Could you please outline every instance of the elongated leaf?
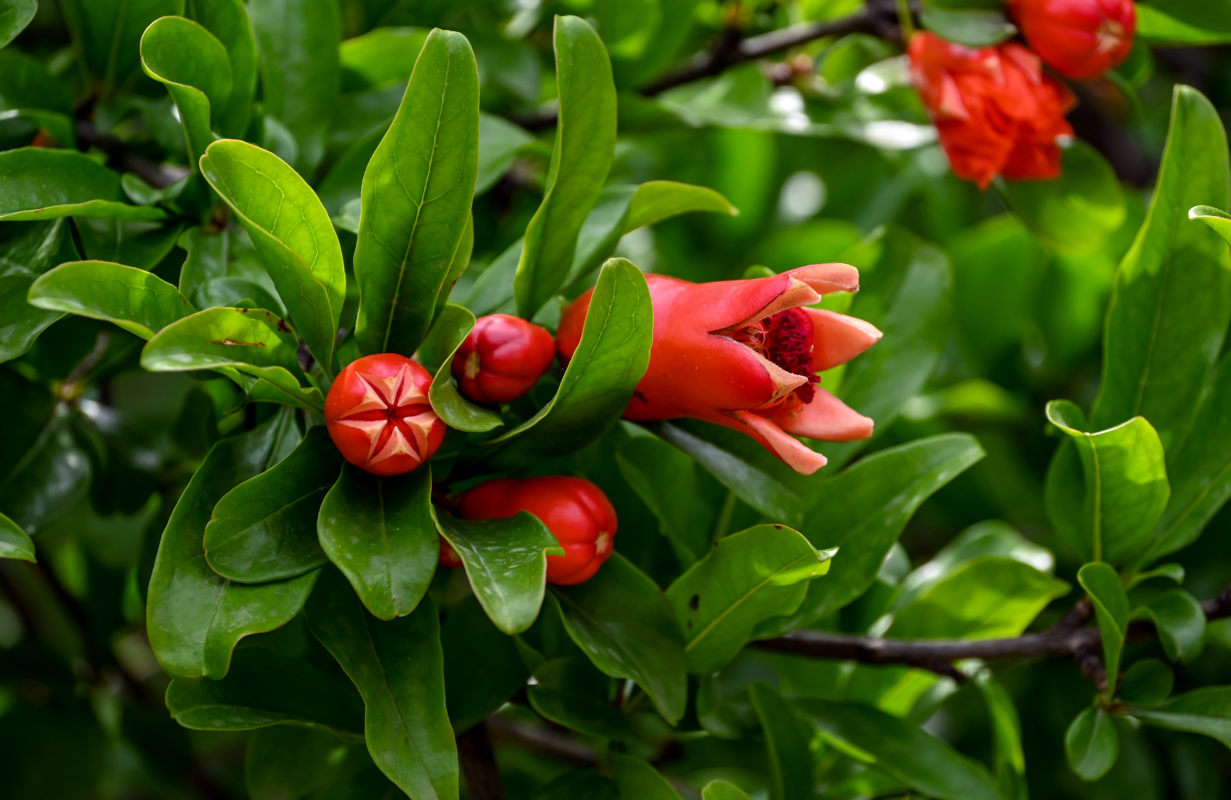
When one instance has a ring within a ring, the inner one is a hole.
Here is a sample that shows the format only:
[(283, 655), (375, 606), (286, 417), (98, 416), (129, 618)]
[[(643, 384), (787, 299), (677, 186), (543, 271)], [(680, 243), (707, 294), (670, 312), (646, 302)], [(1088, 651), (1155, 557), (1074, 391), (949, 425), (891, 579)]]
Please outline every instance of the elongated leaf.
[(193, 21), (180, 17), (164, 17), (151, 24), (141, 37), (141, 63), (145, 73), (166, 86), (178, 110), (185, 134), (189, 156), (194, 164), (214, 138), (211, 132), (211, 108), (224, 108), (231, 93), (231, 70), (225, 46), (205, 28)]
[(173, 676), (219, 678), (227, 674), (234, 645), (244, 636), (277, 628), (291, 619), (303, 605), (317, 577), (314, 572), (289, 580), (251, 586), (234, 584), (213, 572), (206, 563), (202, 541), (212, 508), (222, 496), (240, 482), (267, 469), (287, 452), (287, 444), (293, 444), (294, 421), (285, 411), (252, 432), (222, 440), (212, 448), (182, 494), (162, 536), (150, 581), (147, 611), (147, 630), (153, 652), (164, 669)]
[(982, 47), (998, 43), (1013, 36), (1017, 30), (1003, 10), (990, 10), (975, 8), (946, 8), (936, 4), (925, 2), (920, 18), (921, 23), (929, 30), (937, 33), (948, 40), (972, 47)]
[(74, 418), (62, 405), (56, 408), (40, 389), (37, 393), (11, 379), (7, 383), (11, 421), (10, 429), (0, 439), (0, 509), (28, 534), (37, 535), (43, 526), (72, 505), (89, 487), (94, 470), (86, 451), (74, 432)]
[(1206, 616), (1200, 603), (1189, 593), (1181, 589), (1171, 589), (1154, 598), (1135, 612), (1133, 617), (1145, 617), (1150, 619), (1157, 629), (1165, 653), (1170, 660), (1190, 662), (1200, 655), (1203, 648), (1206, 625)]
[(1161, 442), (1153, 427), (1141, 416), (1107, 430), (1088, 433), (1080, 411), (1069, 401), (1052, 401), (1047, 407), (1048, 420), (1071, 438), (1070, 453), (1058, 453), (1048, 476), (1047, 509), (1052, 522), (1071, 547), (1084, 558), (1122, 564), (1144, 548), (1167, 504), (1170, 492)]
[(779, 525), (760, 525), (718, 540), (709, 554), (678, 578), (666, 591), (684, 630), (689, 671), (701, 674), (714, 672), (737, 654), (749, 640), (755, 627), (769, 618), (794, 613), (805, 598), (808, 582), (828, 572), (833, 551), (817, 551), (801, 533)]
[(188, 252), (180, 272), (179, 288), (198, 308), (243, 306), (267, 309), (284, 316), (285, 310), (277, 296), (277, 291), (264, 266), (245, 232), (235, 227), (213, 232), (201, 227), (188, 229), (178, 240), (178, 245)]
[(596, 200), (612, 162), (616, 135), (616, 98), (610, 62), (600, 38), (586, 22), (575, 16), (558, 16), (555, 21), (554, 36), (560, 113), (544, 199), (528, 226), (514, 283), (519, 315), (530, 319), (566, 281), (581, 227)]
[(436, 514), (439, 533), (454, 549), (462, 561), (475, 594), (491, 621), (506, 634), (520, 633), (530, 627), (538, 616), (544, 598), (547, 554), (563, 555), (564, 551), (543, 523), (526, 511), (510, 517), (479, 520), (462, 520), (441, 512)]
[(34, 17), (37, 10), (37, 0), (7, 0), (0, 9), (0, 48), (4, 47), (16, 37), (30, 22)]
[(915, 510), (928, 497), (983, 457), (983, 451), (974, 438), (964, 434), (945, 434), (886, 450), (862, 460), (832, 479), (821, 482), (815, 492), (815, 502), (800, 531), (815, 545), (837, 546), (841, 551), (826, 579), (809, 584), (807, 596), (797, 613), (779, 623), (762, 626), (758, 634), (768, 636), (797, 628), (846, 605), (865, 591), (873, 582), (879, 566)]
[(345, 756), (348, 744), (329, 731), (319, 731), (298, 727), (281, 726), (260, 730), (248, 736), (247, 760), (245, 766), (245, 784), (250, 800), (283, 800), (302, 797), (331, 783), (336, 777), (341, 761)]
[(1197, 733), (1215, 738), (1225, 746), (1231, 749), (1231, 687), (1221, 686), (1210, 686), (1176, 696), (1152, 708), (1131, 707), (1128, 713), (1148, 724), (1167, 729)]
[(1129, 703), (1144, 706), (1155, 706), (1167, 699), (1174, 687), (1175, 676), (1171, 668), (1159, 659), (1144, 659), (1134, 662), (1125, 672), (1120, 683), (1119, 695), (1120, 699)]
[(733, 783), (720, 779), (709, 781), (702, 789), (701, 796), (703, 800), (750, 800), (749, 795)]
[(10, 275), (0, 277), (0, 363), (15, 359), (26, 353), (41, 333), (62, 317), (61, 313), (40, 308), (27, 302), (27, 295), (35, 279), (25, 275)]
[(706, 211), (735, 216), (739, 211), (721, 194), (711, 188), (672, 181), (649, 181), (638, 186), (630, 204), (628, 214), (623, 226), (624, 233), (685, 213)]
[(341, 576), (329, 575), (308, 604), (308, 621), (314, 635), (325, 645), (360, 692), (365, 706), (364, 730), (368, 749), (379, 769), (410, 796), (423, 799), (456, 798), (459, 793), (457, 750), (446, 712), (439, 625), (436, 608), (426, 600), (411, 615), (385, 623), (368, 616)]
[(191, 304), (173, 286), (150, 272), (110, 262), (98, 261), (77, 261), (63, 264), (41, 276), (30, 288), (28, 298), (31, 304), (41, 308), (71, 313), (112, 322), (127, 331), (147, 340), (155, 334), (193, 311)]
[(504, 634), (491, 624), (475, 596), (471, 594), (449, 610), (441, 629), (447, 704), (450, 720), (456, 732), (460, 733), (480, 722), (506, 702), (509, 697), (525, 686), (529, 671), (524, 663), (515, 638)]
[(620, 797), (627, 798), (637, 798), (641, 800), (679, 800), (680, 796), (662, 776), (651, 766), (643, 760), (625, 755), (615, 755), (612, 760), (612, 779), (615, 783)]
[(555, 395), (533, 418), (492, 441), (505, 443), (533, 429), (536, 435), (524, 438), (498, 452), (492, 463), (523, 463), (577, 450), (598, 438), (620, 417), (648, 364), (653, 332), (653, 311), (645, 278), (635, 266), (623, 259), (611, 259), (604, 265), (589, 306), (580, 342), (568, 365)]
[[(429, 390), (429, 401), (433, 409), (450, 428), (470, 432), (486, 432), (502, 425), (503, 421), (498, 413), (472, 403), (461, 395), (451, 375), (452, 362), (456, 352), (475, 325), (475, 317), (467, 308), (450, 304), (444, 307), (438, 316), (431, 335), (440, 337), (439, 349), (445, 354), (436, 368), (432, 384)], [(424, 359), (424, 348), (420, 348), (420, 360)], [(424, 365), (432, 368), (425, 359)]]
[(24, 530), (6, 515), (0, 513), (0, 559), (17, 559), (31, 562), (35, 561), (35, 548), (33, 542)]
[(1231, 203), (1227, 137), (1215, 109), (1197, 90), (1177, 85), (1173, 101), (1171, 125), (1155, 195), (1146, 220), (1120, 266), (1107, 318), (1102, 386), (1090, 420), (1095, 429), (1104, 429), (1137, 415), (1145, 416), (1157, 431), (1167, 452), (1176, 451), (1189, 435), (1195, 411), (1193, 398), (1199, 397), (1222, 344), (1231, 314), (1231, 255), (1226, 244), (1214, 232), (1186, 220), (1189, 209), (1200, 202), (1227, 208)]
[(534, 682), (527, 690), (527, 698), (536, 712), (546, 719), (589, 736), (610, 739), (625, 739), (635, 734), (630, 717), (607, 701), (607, 689), (610, 679), (598, 670), (583, 656), (554, 659), (538, 666), (534, 672)]
[(1084, 710), (1073, 720), (1065, 734), (1065, 748), (1069, 763), (1074, 772), (1085, 781), (1093, 781), (1102, 777), (1114, 764), (1118, 756), (1119, 742), (1113, 719), (1101, 709), (1092, 707)]
[(653, 581), (616, 552), (592, 579), (578, 586), (554, 588), (552, 593), (560, 605), (566, 630), (595, 666), (608, 675), (633, 680), (649, 695), (664, 718), (673, 723), (683, 715), (686, 702), (686, 667), (682, 636), (670, 603)]
[(822, 738), (852, 758), (875, 766), (925, 795), (943, 800), (1001, 800), (994, 780), (983, 766), (958, 753), (943, 741), (927, 733), (912, 723), (859, 704), (797, 698), (793, 705), (814, 721)]
[(295, 375), (301, 373), (297, 361), (298, 342), (286, 324), (270, 312), (262, 309), (230, 308), (210, 308), (188, 316), (166, 327), (150, 340), (142, 352), (141, 363), (144, 368), (153, 371), (177, 371), (233, 367), (258, 379), (283, 402), (318, 412), (323, 409), (323, 399), (318, 389), (302, 387)]
[(616, 462), (623, 478), (658, 519), (660, 529), (670, 540), (677, 557), (683, 566), (690, 566), (704, 556), (710, 545), (717, 516), (718, 499), (715, 492), (704, 490), (695, 461), (663, 441), (651, 436), (636, 436), (623, 443), (616, 454)]
[(1009, 209), (1040, 239), (1051, 247), (1063, 252), (1088, 252), (1099, 248), (1122, 226), (1126, 214), (1124, 192), (1113, 169), (1104, 157), (1091, 146), (1079, 140), (1075, 140), (1063, 150), (1060, 176), (1053, 180), (1010, 181), (1005, 184), (1004, 197)]
[(1137, 34), (1142, 41), (1155, 45), (1207, 45), (1231, 42), (1231, 3), (1226, 0), (1210, 0), (1196, 4), (1188, 0), (1143, 0), (1137, 4), (1138, 26)]
[(749, 688), (751, 703), (760, 721), (768, 752), (771, 778), (769, 795), (772, 800), (807, 800), (814, 797), (812, 774), (812, 757), (809, 745), (811, 733), (787, 700), (772, 687), (762, 682), (755, 682)]
[(257, 75), (257, 52), (255, 38), (243, 0), (187, 0), (187, 15), (204, 27), (219, 41), (225, 43), (231, 79), (231, 88), (225, 103), (217, 98), (210, 98), (216, 104), (210, 109), (217, 128), (225, 136), (240, 136), (246, 128), (252, 105)]
[(326, 559), (317, 541), (316, 532), (317, 515), (326, 493), (336, 479), (341, 459), (323, 426), (310, 429), (303, 441), (284, 459), (268, 470), (242, 483), (220, 499), (205, 530), (204, 545), (207, 562), (214, 571), (228, 579), (248, 583), (265, 582), (299, 575), (323, 565)]
[(1114, 569), (1106, 563), (1097, 562), (1084, 565), (1078, 572), (1078, 580), (1089, 596), (1094, 607), (1102, 641), (1108, 684), (1106, 695), (1109, 699), (1114, 694), (1121, 656), (1127, 631), (1130, 607), (1127, 595)]
[(326, 372), (332, 373), (332, 356), (346, 285), (341, 249), (326, 212), (311, 188), (292, 168), (276, 156), (256, 146), (236, 140), (222, 140), (210, 145), (199, 163), (203, 176), (232, 209), (248, 232), (279, 293), (292, 322)]
[(518, 126), (509, 122), (498, 116), (480, 112), (479, 129), (478, 166), (475, 189), (475, 194), (480, 194), (493, 186), (507, 171), (518, 154), (535, 143), (534, 137)]
[(321, 547), (335, 565), (340, 569), (370, 613), (384, 621), (407, 615), (416, 608), (426, 591), (439, 559), (439, 544), (430, 507), (431, 471), (426, 465), (407, 475), (379, 478), (347, 464), (320, 506), (316, 527)]
[(5, 175), (5, 190), (0, 199), (0, 221), (23, 221), (46, 220), (64, 217), (101, 217), (132, 220), (160, 220), (166, 215), (156, 208), (130, 205), (124, 202), (120, 182), (120, 176), (84, 154), (75, 151), (27, 147), (0, 152), (0, 174)]
[(990, 670), (983, 670), (976, 677), (974, 682), (982, 695), (989, 712), (995, 748), (994, 753), (995, 770), (1004, 800), (1027, 800), (1028, 794), (1025, 778), (1025, 759), (1022, 743), (1022, 732), (1020, 718), (1012, 698), (1002, 685), (994, 679)]
[(173, 718), (184, 727), (199, 730), (247, 730), (282, 724), (327, 728), (340, 733), (360, 735), (363, 728), (363, 709), (360, 699), (344, 679), (324, 673), (301, 658), (288, 656), (272, 650), (254, 647), (237, 650), (230, 670), (224, 679), (175, 677), (167, 688), (166, 705)]
[(143, 31), (156, 19), (163, 16), (181, 14), (184, 9), (184, 0), (66, 0), (61, 7), (74, 39), (75, 45), (90, 73), (101, 80), (105, 93), (122, 82), (137, 65), (140, 39)]
[(479, 99), (477, 64), (465, 36), (437, 29), (430, 34), (418, 58), (399, 110), (364, 172), (360, 223), (354, 261), (360, 296), (356, 334), (363, 354), (415, 351), (431, 325), (439, 300), (452, 286), (451, 266), (467, 225), (478, 165)]

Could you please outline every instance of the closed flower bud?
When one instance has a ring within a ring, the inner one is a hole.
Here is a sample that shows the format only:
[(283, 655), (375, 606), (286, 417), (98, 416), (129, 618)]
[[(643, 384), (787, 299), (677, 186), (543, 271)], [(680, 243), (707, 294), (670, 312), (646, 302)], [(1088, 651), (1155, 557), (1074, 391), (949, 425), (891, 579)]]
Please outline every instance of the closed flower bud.
[(450, 369), (463, 395), (479, 404), (494, 404), (512, 401), (530, 390), (550, 365), (554, 357), (555, 345), (551, 335), (546, 329), (517, 317), (504, 314), (482, 316), (457, 351)]
[(1136, 9), (1132, 0), (1009, 0), (1010, 12), (1031, 48), (1047, 65), (1066, 77), (1079, 79), (1095, 77), (1120, 64), (1131, 52), (1136, 25)]

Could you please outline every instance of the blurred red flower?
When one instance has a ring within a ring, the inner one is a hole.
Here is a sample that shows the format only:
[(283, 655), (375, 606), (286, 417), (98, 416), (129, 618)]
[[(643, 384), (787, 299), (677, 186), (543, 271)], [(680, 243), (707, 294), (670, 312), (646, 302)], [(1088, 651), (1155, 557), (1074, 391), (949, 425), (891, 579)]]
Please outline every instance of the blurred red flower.
[(1136, 25), (1136, 10), (1132, 0), (1009, 0), (1009, 10), (1030, 46), (1047, 65), (1066, 77), (1078, 79), (1095, 77), (1121, 63), (1131, 53)]

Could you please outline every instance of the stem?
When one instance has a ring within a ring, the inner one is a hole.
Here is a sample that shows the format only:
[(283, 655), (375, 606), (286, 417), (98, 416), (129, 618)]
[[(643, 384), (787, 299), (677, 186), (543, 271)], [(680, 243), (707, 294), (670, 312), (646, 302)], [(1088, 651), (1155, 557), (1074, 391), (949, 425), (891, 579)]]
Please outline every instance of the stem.
[(471, 800), (505, 800), (505, 794), (500, 778), (486, 722), (480, 722), (457, 736), (457, 745), (461, 769), (465, 779), (468, 795)]

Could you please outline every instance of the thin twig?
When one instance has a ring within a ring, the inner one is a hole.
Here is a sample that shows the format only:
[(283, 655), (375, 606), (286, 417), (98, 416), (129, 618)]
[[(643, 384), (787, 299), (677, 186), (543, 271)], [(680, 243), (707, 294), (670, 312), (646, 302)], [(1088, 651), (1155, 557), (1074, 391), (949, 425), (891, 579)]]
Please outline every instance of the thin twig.
[(504, 800), (505, 796), (486, 723), (480, 722), (457, 736), (457, 745), (461, 770), (465, 779), (468, 797), (472, 800)]

